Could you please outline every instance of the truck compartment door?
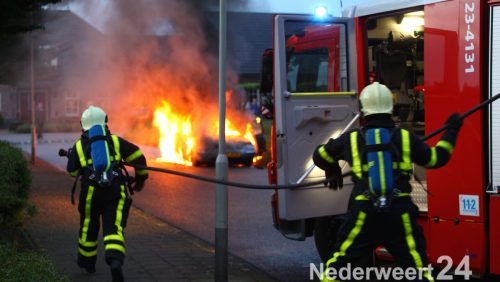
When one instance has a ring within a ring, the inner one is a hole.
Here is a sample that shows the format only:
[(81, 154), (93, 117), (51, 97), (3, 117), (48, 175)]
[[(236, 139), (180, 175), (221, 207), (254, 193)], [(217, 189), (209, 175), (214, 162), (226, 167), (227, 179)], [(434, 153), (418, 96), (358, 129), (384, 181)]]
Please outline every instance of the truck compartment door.
[[(355, 56), (356, 51), (353, 20), (340, 18), (319, 22), (311, 16), (279, 15), (274, 18), (274, 78), (276, 147), (278, 184), (290, 184), (297, 183), (313, 163), (311, 159), (313, 151), (318, 145), (326, 143), (328, 139), (337, 137), (340, 132), (356, 115), (358, 110)], [(342, 213), (346, 211), (348, 199), (352, 186), (347, 182), (345, 188), (334, 192), (322, 186), (290, 190), (282, 190), (278, 192), (280, 218), (288, 220), (301, 219)], [(316, 168), (302, 181), (306, 182), (324, 178), (324, 172)]]

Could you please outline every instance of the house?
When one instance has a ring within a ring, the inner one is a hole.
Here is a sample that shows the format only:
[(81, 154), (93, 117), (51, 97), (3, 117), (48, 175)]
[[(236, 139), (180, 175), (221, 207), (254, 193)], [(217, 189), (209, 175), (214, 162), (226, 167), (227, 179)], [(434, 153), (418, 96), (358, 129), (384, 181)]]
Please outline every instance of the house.
[[(115, 101), (108, 95), (110, 91), (120, 92), (119, 80), (111, 82), (107, 81), (110, 72), (126, 72), (126, 69), (109, 69), (109, 64), (104, 63), (113, 60), (112, 56), (128, 57), (122, 52), (97, 52), (112, 45), (113, 39), (70, 11), (48, 10), (43, 12), (43, 23), (45, 30), (33, 32), (35, 104), (42, 103), (45, 109), (45, 120), (59, 122), (77, 122), (83, 109), (92, 103), (105, 107), (113, 105)], [(272, 15), (268, 14), (230, 12), (228, 16), (227, 40), (228, 62), (238, 75), (240, 82), (260, 82), (261, 51), (271, 47), (272, 37)], [(30, 53), (24, 44), (22, 59), (15, 62), (19, 74), (10, 86), (0, 87), (0, 111), (7, 121), (29, 121), (31, 116), (31, 88)], [(216, 26), (218, 22), (218, 13), (213, 13), (207, 17)], [(158, 41), (167, 41), (162, 38), (157, 38)], [(31, 39), (26, 35), (27, 42)], [(148, 36), (143, 36), (146, 40)]]

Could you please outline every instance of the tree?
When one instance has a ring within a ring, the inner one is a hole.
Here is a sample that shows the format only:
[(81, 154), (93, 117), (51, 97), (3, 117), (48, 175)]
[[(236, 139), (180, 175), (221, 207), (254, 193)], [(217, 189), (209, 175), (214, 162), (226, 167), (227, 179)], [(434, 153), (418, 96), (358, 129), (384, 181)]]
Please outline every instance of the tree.
[(62, 0), (0, 0), (0, 83), (11, 81), (13, 74), (17, 71), (13, 69), (11, 62), (20, 59), (17, 58), (18, 54), (23, 53), (19, 48), (23, 48), (22, 43), (22, 34), (38, 29), (43, 28), (38, 19), (37, 12), (41, 11), (44, 5), (57, 3)]
[(0, 36), (7, 36), (30, 31), (42, 27), (34, 21), (31, 21), (30, 14), (41, 10), (44, 5), (60, 2), (60, 0), (2, 0), (0, 3)]

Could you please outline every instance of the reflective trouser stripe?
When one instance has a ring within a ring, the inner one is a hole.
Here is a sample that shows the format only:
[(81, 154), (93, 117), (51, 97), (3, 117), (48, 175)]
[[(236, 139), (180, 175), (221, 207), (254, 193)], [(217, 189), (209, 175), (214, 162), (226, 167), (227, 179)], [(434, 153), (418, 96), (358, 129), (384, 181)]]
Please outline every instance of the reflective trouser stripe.
[(146, 175), (148, 174), (148, 170), (144, 169), (138, 169), (134, 172), (138, 175)]
[(90, 257), (97, 256), (97, 249), (93, 251), (86, 251), (81, 248), (79, 248), (79, 254), (83, 255), (81, 256)]
[(329, 269), (326, 269), (323, 274), (323, 279), (322, 277), (321, 282), (340, 282), (340, 280), (334, 279), (329, 279), (328, 274), (327, 276), (328, 270)]
[(340, 256), (345, 256), (348, 249), (353, 243), (356, 238), (359, 234), (360, 233), (363, 226), (364, 225), (367, 214), (364, 212), (360, 211), (356, 220), (354, 228), (349, 233), (347, 238), (342, 244), (339, 251), (335, 252), (333, 256), (330, 260), (327, 261), (326, 268), (328, 268), (331, 264), (336, 262)]
[(94, 186), (89, 186), (85, 200), (85, 204), (84, 219), (83, 223), (81, 236), (79, 239), (79, 254), (86, 257), (92, 257), (97, 255), (97, 241), (87, 241), (87, 235), (91, 219), (92, 199), (94, 190)]
[(115, 244), (106, 244), (105, 246), (105, 250), (116, 250), (122, 252), (124, 254), (126, 254), (125, 247), (123, 245)]
[(87, 233), (88, 231), (91, 218), (91, 210), (92, 198), (94, 190), (94, 186), (89, 186), (88, 189), (87, 196), (85, 202), (85, 216), (83, 226), (82, 228), (81, 241), (86, 242), (87, 240)]
[(112, 234), (104, 237), (104, 241), (115, 240), (119, 241), (124, 242), (124, 237), (120, 235), (116, 234)]
[[(423, 264), (422, 259), (420, 255), (416, 249), (416, 244), (413, 236), (413, 232), (410, 219), (409, 213), (405, 213), (401, 215), (401, 217), (405, 232), (405, 236), (409, 251), (410, 254), (414, 261), (416, 268), (421, 269), (423, 268)], [(434, 280), (431, 275), (430, 275), (426, 269), (424, 269), (424, 274), (426, 278), (430, 281), (434, 281)]]
[(95, 247), (99, 244), (98, 243), (97, 241), (84, 241), (81, 239), (79, 239), (79, 244), (85, 247)]
[(116, 229), (116, 234), (111, 234), (104, 237), (105, 250), (116, 250), (121, 252), (125, 255), (125, 249), (124, 242), (122, 221), (123, 217), (123, 210), (126, 198), (125, 187), (124, 185), (120, 185), (120, 199), (117, 206), (116, 213), (115, 225)]
[(117, 209), (116, 214), (115, 226), (117, 227), (117, 235), (121, 237), (123, 237), (123, 232), (122, 234), (123, 228), (121, 224), (121, 223), (123, 215), (123, 209), (125, 201), (126, 196), (125, 192), (125, 188), (124, 185), (120, 185), (120, 190), (121, 190), (120, 194), (121, 196), (118, 205)]

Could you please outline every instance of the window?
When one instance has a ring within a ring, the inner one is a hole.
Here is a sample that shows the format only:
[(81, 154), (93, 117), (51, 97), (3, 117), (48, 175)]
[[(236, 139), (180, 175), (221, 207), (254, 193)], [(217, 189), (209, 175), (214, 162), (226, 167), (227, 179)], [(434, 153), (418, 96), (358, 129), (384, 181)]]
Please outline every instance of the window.
[(319, 49), (312, 49), (301, 52), (291, 53), (288, 62), (287, 70), (288, 86), (289, 91), (294, 92), (324, 92), (328, 91), (328, 48), (321, 48)]
[(79, 107), (80, 101), (77, 93), (73, 92), (67, 91), (64, 93), (65, 101), (64, 107), (65, 111), (65, 116), (70, 117), (78, 117), (80, 113), (80, 111)]

